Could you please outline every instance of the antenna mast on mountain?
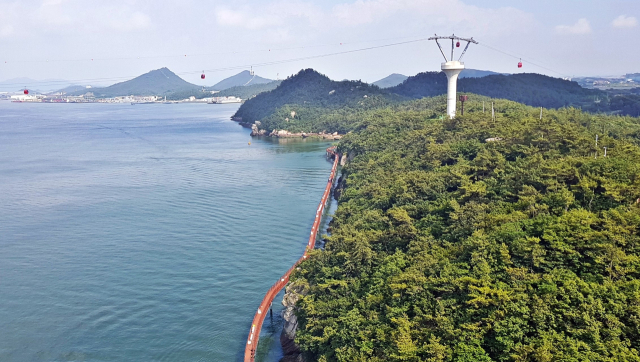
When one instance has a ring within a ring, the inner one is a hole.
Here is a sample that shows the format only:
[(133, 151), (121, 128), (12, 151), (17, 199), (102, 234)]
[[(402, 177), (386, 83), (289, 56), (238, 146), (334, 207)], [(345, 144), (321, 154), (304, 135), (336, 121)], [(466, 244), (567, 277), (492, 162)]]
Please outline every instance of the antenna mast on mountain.
[[(464, 38), (458, 37), (454, 34), (450, 36), (440, 36), (436, 35), (427, 40), (435, 40), (445, 60), (445, 62), (441, 64), (441, 69), (446, 75), (448, 79), (447, 106), (447, 113), (450, 118), (454, 118), (456, 114), (456, 110), (457, 100), (456, 96), (457, 92), (457, 80), (460, 73), (464, 68), (464, 64), (460, 61), (466, 52), (471, 42), (472, 43), (477, 44), (479, 43), (472, 38)], [(451, 58), (448, 60), (438, 40), (443, 40), (445, 39), (450, 39), (452, 44), (451, 53)], [(454, 52), (455, 48), (460, 47), (460, 41), (466, 41), (467, 43), (458, 60), (454, 60)]]

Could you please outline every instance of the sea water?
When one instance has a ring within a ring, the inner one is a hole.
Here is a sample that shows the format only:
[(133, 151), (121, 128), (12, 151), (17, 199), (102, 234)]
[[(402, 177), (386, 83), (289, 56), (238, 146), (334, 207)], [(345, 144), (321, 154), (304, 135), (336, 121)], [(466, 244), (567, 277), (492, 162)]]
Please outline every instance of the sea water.
[[(251, 139), (248, 131), (229, 119), (238, 105), (174, 104), (131, 105), (127, 104), (36, 104), (0, 102), (0, 361), (241, 361), (252, 317), (267, 289), (302, 255), (331, 166), (323, 154), (328, 143), (297, 140), (286, 141)], [(260, 360), (275, 361), (279, 359), (279, 304), (274, 305), (274, 319), (267, 318), (260, 346)]]

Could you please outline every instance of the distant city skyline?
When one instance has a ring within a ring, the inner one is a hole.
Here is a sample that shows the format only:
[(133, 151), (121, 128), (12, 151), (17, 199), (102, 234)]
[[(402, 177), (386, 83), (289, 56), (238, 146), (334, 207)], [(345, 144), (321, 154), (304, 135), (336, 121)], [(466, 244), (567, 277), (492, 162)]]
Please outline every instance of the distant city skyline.
[[(258, 75), (273, 79), (286, 77), (303, 68), (313, 68), (333, 79), (357, 79), (374, 82), (392, 73), (411, 75), (424, 71), (439, 70), (442, 57), (434, 43), (423, 41), (332, 56), (312, 57), (426, 38), (434, 34), (472, 36), (481, 43), (471, 46), (464, 60), (468, 68), (501, 72), (532, 72), (561, 77), (621, 75), (640, 71), (636, 41), (640, 33), (640, 1), (520, 0), (496, 0), (491, 2), (475, 0), (404, 0), (312, 1), (296, 0), (208, 2), (188, 0), (182, 1), (116, 0), (107, 3), (94, 0), (43, 0), (30, 2), (0, 1), (0, 45), (4, 59), (0, 59), (0, 80), (24, 77), (35, 79), (64, 79), (73, 83), (103, 85), (116, 83), (162, 67), (167, 67), (189, 82), (209, 86), (252, 65)], [(521, 56), (525, 65), (521, 70), (516, 67)], [(199, 79), (202, 69), (206, 74), (206, 80)], [(284, 61), (300, 58), (311, 58), (295, 62)]]

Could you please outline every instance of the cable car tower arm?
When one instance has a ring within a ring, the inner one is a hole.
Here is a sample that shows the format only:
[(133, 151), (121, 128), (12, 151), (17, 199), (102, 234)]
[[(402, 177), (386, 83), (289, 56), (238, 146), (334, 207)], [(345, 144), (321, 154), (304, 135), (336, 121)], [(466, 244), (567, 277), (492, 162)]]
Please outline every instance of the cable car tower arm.
[(464, 49), (459, 58), (458, 61), (460, 61), (466, 52), (471, 42), (467, 42), (467, 44)]
[(451, 61), (453, 61), (454, 55), (455, 41), (464, 41), (468, 43), (461, 55), (459, 59), (461, 59), (466, 52), (470, 43), (478, 44), (478, 42), (472, 38), (464, 38), (453, 35), (449, 36), (438, 36), (436, 33), (435, 36), (427, 39), (430, 40), (435, 40), (442, 54), (445, 58), (445, 61), (449, 61), (445, 55), (438, 41), (439, 40), (450, 39), (452, 43), (452, 50)]
[(429, 40), (434, 39), (440, 50), (445, 60), (446, 63), (447, 59), (440, 44), (439, 45), (438, 39), (433, 38), (429, 38)]

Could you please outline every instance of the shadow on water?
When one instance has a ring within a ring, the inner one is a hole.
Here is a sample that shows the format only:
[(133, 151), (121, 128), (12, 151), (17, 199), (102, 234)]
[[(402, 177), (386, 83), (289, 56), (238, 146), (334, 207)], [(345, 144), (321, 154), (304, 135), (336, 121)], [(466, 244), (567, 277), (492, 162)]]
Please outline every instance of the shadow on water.
[(288, 138), (266, 137), (258, 137), (253, 140), (271, 144), (283, 147), (274, 147), (273, 152), (277, 154), (288, 153), (300, 153), (324, 151), (327, 147), (331, 146), (334, 141), (315, 138)]

